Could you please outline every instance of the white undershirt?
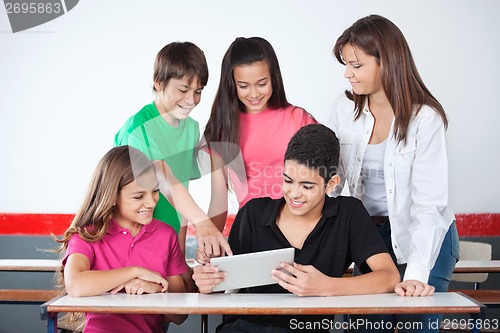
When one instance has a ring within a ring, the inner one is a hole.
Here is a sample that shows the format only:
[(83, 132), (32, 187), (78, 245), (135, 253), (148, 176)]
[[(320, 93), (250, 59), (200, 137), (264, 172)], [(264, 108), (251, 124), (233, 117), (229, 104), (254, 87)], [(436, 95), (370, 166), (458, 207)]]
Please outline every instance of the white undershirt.
[(384, 156), (387, 140), (385, 140), (378, 144), (368, 144), (366, 149), (361, 172), (362, 183), (364, 187), (364, 193), (362, 197), (362, 202), (371, 216), (388, 216), (388, 210), (385, 185), (384, 176)]

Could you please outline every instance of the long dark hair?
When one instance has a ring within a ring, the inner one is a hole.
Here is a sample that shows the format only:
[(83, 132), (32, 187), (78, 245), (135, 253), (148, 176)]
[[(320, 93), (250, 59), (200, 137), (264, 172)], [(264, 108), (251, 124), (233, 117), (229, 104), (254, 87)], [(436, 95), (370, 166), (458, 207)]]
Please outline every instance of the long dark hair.
[(243, 104), (239, 99), (237, 95), (236, 84), (234, 80), (234, 69), (236, 66), (247, 65), (264, 60), (268, 63), (273, 92), (268, 102), (269, 107), (275, 109), (286, 107), (290, 105), (286, 98), (282, 77), (277, 57), (271, 44), (266, 40), (260, 37), (254, 37), (248, 38), (240, 37), (235, 39), (226, 52), (222, 60), (220, 83), (212, 107), (210, 117), (205, 127), (204, 134), (204, 144), (208, 146), (210, 150), (219, 154), (223, 159), (226, 165), (235, 159), (238, 154), (240, 135), (240, 113), (245, 112), (245, 108)]
[[(334, 55), (341, 64), (346, 64), (341, 53), (343, 46), (349, 44), (354, 48), (358, 48), (368, 55), (375, 57), (381, 68), (382, 83), (384, 91), (394, 112), (395, 118), (395, 126), (394, 135), (397, 142), (406, 141), (409, 124), (414, 110), (418, 113), (423, 105), (427, 105), (434, 109), (442, 118), (445, 128), (447, 128), (448, 122), (445, 112), (442, 106), (430, 92), (421, 78), (414, 62), (408, 43), (399, 28), (389, 20), (379, 15), (371, 15), (360, 19), (345, 31), (337, 40), (333, 50)], [(359, 119), (368, 96), (355, 94), (348, 91), (345, 94), (355, 102), (355, 120)]]

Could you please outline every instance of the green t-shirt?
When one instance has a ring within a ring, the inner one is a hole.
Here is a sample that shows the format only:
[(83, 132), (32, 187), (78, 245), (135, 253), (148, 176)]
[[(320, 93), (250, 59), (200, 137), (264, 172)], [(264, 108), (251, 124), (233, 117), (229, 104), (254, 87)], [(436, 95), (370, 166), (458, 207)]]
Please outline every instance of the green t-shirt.
[[(197, 121), (189, 117), (181, 121), (177, 127), (173, 127), (166, 122), (162, 117), (154, 104), (155, 103), (151, 103), (142, 108), (138, 113), (128, 119), (119, 131), (115, 136), (114, 146), (129, 145), (135, 147), (141, 151), (152, 160), (162, 160), (166, 162), (178, 180), (187, 188), (189, 180), (200, 178), (200, 173), (197, 162), (196, 155), (196, 148), (198, 144), (200, 135), (199, 126)], [(164, 196), (160, 193), (160, 198), (154, 212), (154, 218), (164, 222), (170, 225), (178, 232), (180, 227), (181, 216), (172, 206)]]

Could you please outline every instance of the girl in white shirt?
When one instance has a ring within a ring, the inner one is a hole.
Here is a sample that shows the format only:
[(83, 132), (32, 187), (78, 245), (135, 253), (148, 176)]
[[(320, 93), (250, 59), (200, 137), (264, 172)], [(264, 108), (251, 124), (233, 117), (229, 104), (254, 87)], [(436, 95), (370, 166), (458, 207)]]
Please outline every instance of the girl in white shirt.
[[(436, 291), (446, 291), (458, 256), (458, 238), (454, 215), (448, 204), (448, 170), (445, 135), (448, 122), (444, 109), (424, 84), (417, 70), (408, 45), (400, 29), (386, 18), (376, 15), (370, 15), (357, 21), (338, 38), (333, 51), (338, 61), (346, 67), (344, 76), (351, 83), (352, 89), (338, 98), (328, 123), (338, 136), (341, 146), (341, 174), (345, 177), (350, 194), (362, 200), (376, 224), (401, 272), (402, 282), (396, 285), (395, 292), (402, 296), (430, 296)], [(394, 322), (417, 322), (423, 324), (414, 331), (425, 332), (438, 332), (440, 315), (405, 315), (382, 319)]]

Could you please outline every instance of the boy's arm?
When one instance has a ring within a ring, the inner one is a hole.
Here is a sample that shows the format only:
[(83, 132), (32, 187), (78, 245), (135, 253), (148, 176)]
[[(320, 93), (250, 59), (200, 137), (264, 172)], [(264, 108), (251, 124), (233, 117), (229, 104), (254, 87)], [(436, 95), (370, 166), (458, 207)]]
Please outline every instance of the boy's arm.
[(231, 249), (226, 239), (203, 211), (196, 204), (185, 187), (176, 179), (171, 170), (165, 162), (157, 159), (153, 163), (156, 169), (158, 180), (160, 184), (160, 189), (167, 199), (172, 199), (171, 205), (177, 210), (188, 220), (195, 226), (198, 248), (203, 251), (208, 257), (219, 256), (224, 253), (232, 255)]
[[(235, 254), (239, 254), (251, 252), (251, 237), (252, 233), (250, 229), (250, 224), (249, 219), (252, 218), (249, 211), (255, 211), (255, 209), (248, 209), (254, 202), (251, 200), (239, 210), (232, 226), (228, 240)], [(198, 265), (194, 267), (192, 277), (196, 284), (200, 293), (211, 293), (213, 289), (222, 282), (224, 281), (226, 272), (220, 272), (218, 268), (208, 263), (204, 265)], [(262, 212), (261, 208), (258, 212)]]
[(197, 265), (193, 270), (193, 279), (197, 286), (200, 293), (205, 294), (211, 293), (213, 289), (222, 282), (224, 281), (225, 273), (223, 272), (219, 272), (217, 267), (207, 264), (205, 265)]
[(333, 296), (363, 294), (372, 294), (390, 292), (394, 291), (394, 287), (400, 280), (399, 273), (390, 256), (388, 253), (379, 253), (368, 258), (366, 262), (372, 271), (372, 272), (358, 276), (337, 278), (328, 276), (324, 274), (311, 265), (302, 265), (294, 263), (293, 266), (285, 263), (280, 266), (293, 275), (289, 275), (277, 270), (272, 271), (273, 279), (285, 289), (300, 296)]

